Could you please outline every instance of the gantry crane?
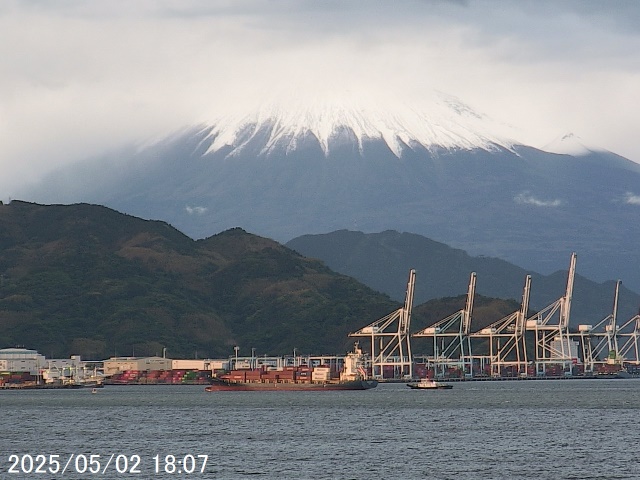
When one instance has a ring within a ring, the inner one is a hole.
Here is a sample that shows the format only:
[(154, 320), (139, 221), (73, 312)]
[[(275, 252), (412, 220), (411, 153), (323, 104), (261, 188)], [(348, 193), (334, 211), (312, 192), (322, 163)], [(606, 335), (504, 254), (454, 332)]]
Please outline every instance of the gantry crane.
[(465, 375), (472, 375), (472, 357), (470, 335), (473, 307), (476, 284), (476, 273), (472, 271), (471, 275), (464, 308), (453, 314), (412, 335), (416, 338), (433, 338), (433, 356), (428, 358), (429, 362), (433, 364), (436, 375), (443, 375), (446, 368), (450, 366), (456, 366), (462, 369)]
[(409, 333), (414, 294), (416, 273), (414, 269), (410, 269), (404, 305), (397, 310), (361, 329), (348, 335), (354, 337), (371, 337), (371, 347), (372, 377), (377, 378), (383, 378), (384, 367), (392, 366), (394, 370), (394, 377), (400, 376), (411, 379), (413, 375), (413, 363)]
[(489, 359), (491, 376), (505, 376), (505, 368), (511, 368), (510, 376), (526, 376), (528, 363), (526, 347), (525, 324), (528, 312), (531, 283), (531, 275), (526, 275), (520, 309), (471, 335), (472, 340), (488, 340), (489, 348)]
[[(577, 355), (577, 347), (574, 348), (573, 342), (570, 338), (568, 329), (575, 274), (576, 260), (576, 254), (572, 252), (568, 274), (565, 295), (543, 309), (527, 320), (525, 326), (526, 330), (534, 332), (536, 352), (536, 374), (545, 375), (548, 365), (562, 364), (564, 370), (570, 367)], [(554, 315), (558, 313), (557, 320), (554, 324)]]
[[(640, 365), (640, 313), (639, 313), (620, 326), (620, 332), (618, 336), (626, 339), (620, 347), (620, 355), (625, 363), (636, 365), (636, 366)], [(633, 325), (632, 331), (626, 332), (627, 327), (631, 326)]]
[(582, 324), (578, 326), (578, 335), (581, 341), (585, 374), (593, 373), (597, 364), (617, 364), (622, 365), (622, 358), (618, 344), (619, 328), (617, 324), (617, 314), (620, 280), (616, 282), (612, 313), (606, 317), (594, 326)]

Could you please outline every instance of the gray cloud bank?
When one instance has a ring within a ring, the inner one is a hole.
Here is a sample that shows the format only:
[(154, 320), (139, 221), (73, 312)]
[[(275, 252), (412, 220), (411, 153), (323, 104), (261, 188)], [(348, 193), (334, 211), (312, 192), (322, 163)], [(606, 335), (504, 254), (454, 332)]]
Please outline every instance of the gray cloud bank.
[(634, 1), (372, 1), (214, 1), (194, 0), (85, 2), (77, 0), (53, 2), (17, 1), (0, 2), (0, 196), (10, 195), (15, 187), (37, 179), (46, 171), (130, 143), (161, 136), (183, 126), (213, 118), (221, 112), (252, 105), (270, 91), (296, 89), (302, 96), (339, 91), (347, 96), (352, 90), (373, 98), (391, 93), (416, 100), (436, 88), (453, 94), (480, 111), (520, 129), (522, 140), (538, 147), (571, 130), (593, 144), (640, 162), (640, 146), (636, 140), (640, 100), (640, 6)]

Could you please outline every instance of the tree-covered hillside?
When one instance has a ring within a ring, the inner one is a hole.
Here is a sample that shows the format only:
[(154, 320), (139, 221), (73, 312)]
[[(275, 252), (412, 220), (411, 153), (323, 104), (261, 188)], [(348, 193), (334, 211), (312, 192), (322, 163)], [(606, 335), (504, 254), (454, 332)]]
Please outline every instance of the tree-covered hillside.
[(204, 240), (194, 241), (163, 222), (142, 220), (99, 206), (83, 204), (46, 206), (15, 201), (0, 207), (0, 347), (20, 345), (39, 350), (48, 357), (76, 354), (95, 359), (115, 355), (160, 355), (165, 347), (170, 357), (228, 356), (236, 344), (247, 353), (254, 347), (257, 354), (281, 354), (293, 352), (328, 353), (345, 352), (351, 342), (347, 334), (398, 307), (397, 303), (348, 277), (334, 273), (318, 261), (307, 259), (273, 241), (233, 229)]

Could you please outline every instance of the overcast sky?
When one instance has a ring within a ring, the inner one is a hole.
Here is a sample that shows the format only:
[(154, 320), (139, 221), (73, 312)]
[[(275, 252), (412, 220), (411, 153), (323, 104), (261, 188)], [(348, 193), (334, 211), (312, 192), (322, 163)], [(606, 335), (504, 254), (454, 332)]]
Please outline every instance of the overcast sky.
[(10, 196), (15, 189), (59, 165), (79, 161), (131, 142), (142, 142), (214, 117), (238, 104), (252, 105), (267, 91), (295, 89), (305, 96), (319, 91), (372, 96), (394, 93), (409, 100), (427, 95), (435, 89), (454, 95), (480, 112), (518, 128), (520, 140), (538, 148), (571, 131), (590, 146), (601, 147), (640, 162), (640, 2), (608, 0), (427, 1), (203, 0), (96, 1), (74, 0), (2, 0), (0, 8), (0, 199)]

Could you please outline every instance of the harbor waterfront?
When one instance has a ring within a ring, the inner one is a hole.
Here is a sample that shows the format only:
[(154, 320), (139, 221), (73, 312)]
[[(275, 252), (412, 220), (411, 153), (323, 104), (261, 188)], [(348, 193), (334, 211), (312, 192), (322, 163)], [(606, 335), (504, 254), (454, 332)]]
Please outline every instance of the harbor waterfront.
[[(62, 464), (72, 455), (99, 455), (103, 467), (111, 456), (139, 457), (138, 473), (119, 473), (112, 464), (101, 478), (316, 479), (369, 479), (373, 478), (434, 479), (576, 479), (597, 478), (640, 479), (640, 468), (634, 448), (639, 443), (640, 381), (619, 379), (609, 380), (510, 382), (459, 382), (453, 390), (411, 390), (403, 384), (382, 384), (368, 391), (300, 392), (228, 392), (204, 393), (202, 386), (106, 386), (94, 395), (88, 390), (32, 390), (0, 391), (0, 406), (4, 417), (0, 425), (1, 450), (0, 478), (24, 479), (38, 477), (32, 473), (8, 474), (10, 456), (58, 455)], [(167, 454), (179, 459), (194, 457), (198, 468), (189, 475), (165, 472), (163, 464), (156, 475), (156, 456), (162, 464)], [(72, 461), (63, 478), (91, 478), (95, 475), (76, 473), (76, 461)], [(200, 472), (203, 456), (208, 455), (205, 472)]]
[[(472, 329), (473, 311), (477, 273), (471, 272), (464, 308), (412, 334), (411, 322), (416, 275), (415, 269), (410, 269), (404, 305), (348, 335), (359, 339), (355, 342), (354, 351), (345, 355), (299, 355), (293, 347), (293, 356), (259, 357), (251, 347), (251, 357), (239, 357), (239, 345), (233, 347), (235, 355), (226, 359), (172, 359), (166, 357), (166, 346), (161, 357), (112, 357), (104, 361), (83, 362), (78, 354), (68, 359), (47, 359), (34, 350), (10, 348), (0, 350), (0, 388), (22, 388), (99, 386), (103, 384), (208, 384), (208, 390), (237, 389), (308, 388), (320, 382), (327, 388), (373, 388), (380, 381), (425, 379), (434, 380), (459, 380), (623, 377), (640, 377), (640, 313), (620, 325), (617, 320), (617, 308), (621, 281), (616, 281), (612, 313), (595, 325), (578, 324), (577, 329), (569, 326), (577, 255), (571, 253), (565, 294), (543, 309), (529, 316), (529, 303), (532, 275), (526, 275), (520, 309), (477, 330)], [(411, 338), (427, 338), (427, 353), (414, 355)], [(369, 344), (368, 353), (361, 348), (360, 339)]]

